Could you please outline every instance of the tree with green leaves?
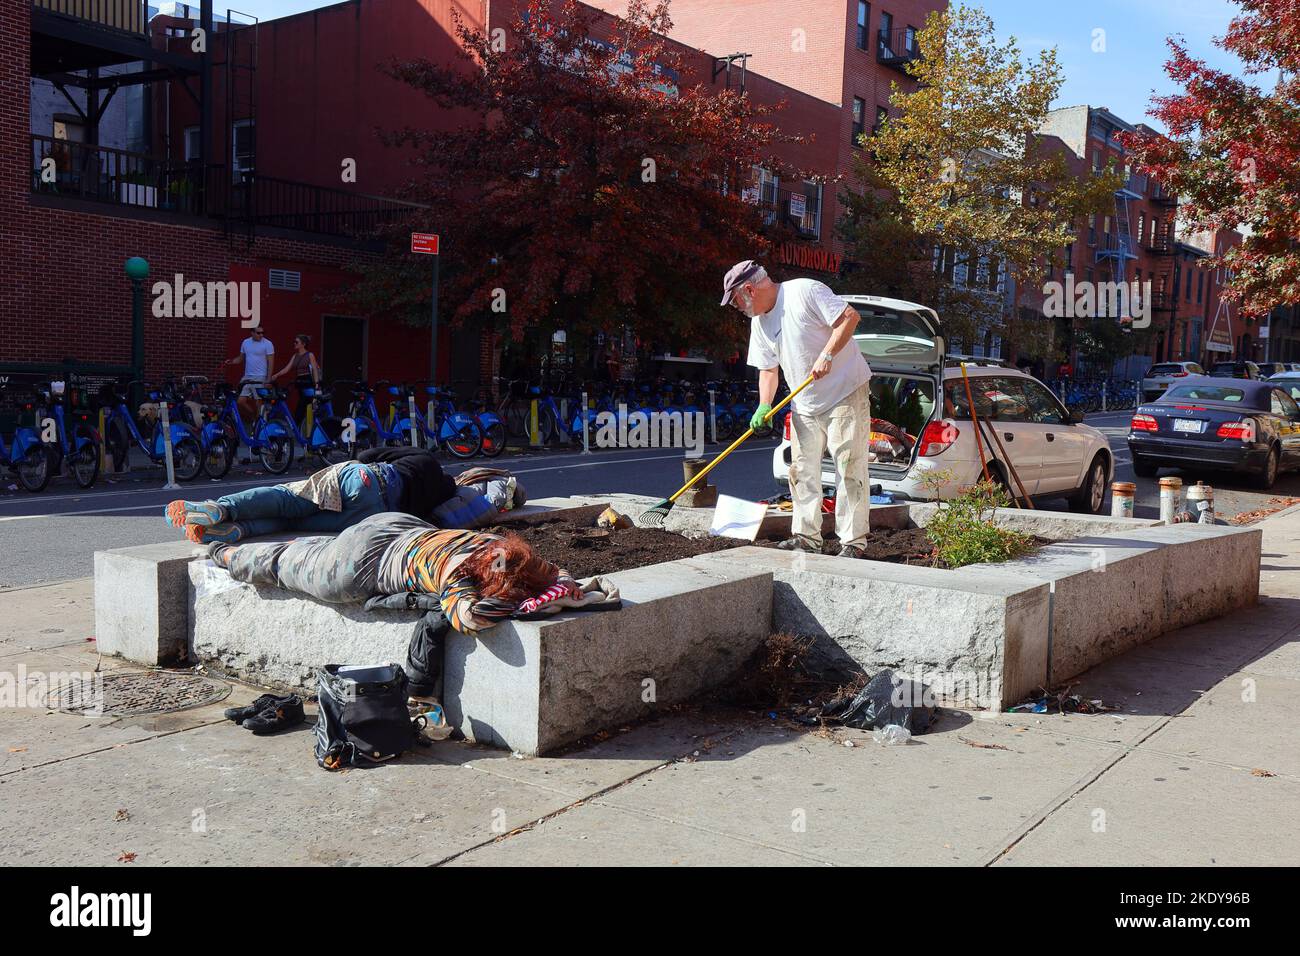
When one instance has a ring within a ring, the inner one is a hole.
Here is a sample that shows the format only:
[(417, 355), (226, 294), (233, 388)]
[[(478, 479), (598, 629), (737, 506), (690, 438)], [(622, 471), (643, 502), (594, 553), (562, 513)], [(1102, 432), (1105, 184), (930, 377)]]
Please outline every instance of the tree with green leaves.
[(1180, 218), (1194, 229), (1247, 229), (1244, 243), (1202, 263), (1206, 268), (1228, 267), (1224, 296), (1238, 301), (1243, 315), (1264, 316), (1276, 305), (1300, 302), (1300, 0), (1235, 0), (1242, 10), (1216, 45), (1241, 59), (1247, 76), (1275, 81), (1262, 86), (1213, 68), (1191, 55), (1183, 42), (1172, 37), (1166, 71), (1183, 92), (1153, 99), (1152, 114), (1166, 126), (1169, 135), (1130, 134), (1123, 140), (1141, 166), (1178, 195)]
[[(1037, 352), (1051, 333), (1051, 322), (1025, 320), (1023, 312), (984, 290), (955, 287), (949, 279), (952, 263), (965, 264), (971, 276), (978, 261), (1004, 265), (1019, 290), (1039, 286), (1047, 266), (1076, 236), (1084, 216), (1112, 208), (1120, 174), (1109, 170), (1099, 176), (1077, 175), (1068, 152), (1038, 134), (1063, 79), (1054, 49), (1042, 51), (1036, 59), (1023, 59), (1017, 41), (998, 42), (992, 20), (981, 10), (960, 5), (930, 14), (916, 39), (920, 55), (906, 66), (918, 86), (910, 93), (893, 83), (891, 102), (898, 112), (867, 138), (858, 171), (859, 188), (846, 198), (849, 215), (841, 232), (855, 247), (854, 257), (870, 263), (875, 257), (870, 247), (893, 235), (896, 249), (911, 250), (906, 272), (919, 274), (910, 288), (939, 309), (951, 336), (968, 344), (987, 331), (1000, 335), (1013, 348)], [(901, 263), (890, 263), (880, 278), (899, 282)], [(879, 186), (891, 190), (894, 199), (870, 198)], [(873, 279), (866, 268), (857, 283)], [(932, 278), (937, 264), (942, 282)]]

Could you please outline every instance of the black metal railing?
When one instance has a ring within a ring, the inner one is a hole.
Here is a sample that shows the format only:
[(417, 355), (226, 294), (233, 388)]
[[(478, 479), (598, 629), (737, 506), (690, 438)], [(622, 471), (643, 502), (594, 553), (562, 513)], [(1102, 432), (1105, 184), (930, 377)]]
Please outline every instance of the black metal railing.
[(883, 65), (902, 67), (907, 63), (920, 58), (920, 52), (915, 30), (910, 28), (902, 28), (889, 31), (878, 31), (877, 60)]
[(202, 213), (201, 199), (204, 171), (200, 165), (179, 163), (115, 148), (75, 142), (37, 134), (32, 134), (32, 191), (36, 193), (141, 208), (170, 210), (193, 215)]
[(109, 147), (86, 144), (32, 134), (32, 189), (34, 193), (139, 209), (152, 209), (193, 216), (211, 217), (248, 228), (274, 227), (352, 239), (372, 238), (381, 227), (399, 220), (421, 205), (282, 179), (216, 164), (180, 163)]
[(1145, 251), (1153, 255), (1173, 255), (1173, 242), (1170, 233), (1163, 228), (1153, 236), (1148, 236), (1142, 244)]
[(256, 224), (356, 239), (373, 237), (379, 229), (401, 219), (419, 205), (415, 204), (308, 184), (255, 173), (245, 174), (242, 182), (231, 187), (244, 216)]
[(147, 0), (32, 0), (33, 7), (88, 22), (97, 26), (142, 36), (146, 34), (148, 21)]
[(1153, 186), (1150, 197), (1152, 202), (1162, 205), (1177, 205), (1177, 196), (1158, 183)]

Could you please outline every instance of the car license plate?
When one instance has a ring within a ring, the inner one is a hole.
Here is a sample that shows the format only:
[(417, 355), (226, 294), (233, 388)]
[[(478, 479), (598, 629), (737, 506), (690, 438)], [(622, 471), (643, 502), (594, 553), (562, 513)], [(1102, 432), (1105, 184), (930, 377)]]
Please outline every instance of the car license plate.
[(1196, 433), (1198, 434), (1202, 432), (1204, 423), (1198, 420), (1178, 419), (1174, 419), (1173, 426), (1175, 431), (1180, 432)]

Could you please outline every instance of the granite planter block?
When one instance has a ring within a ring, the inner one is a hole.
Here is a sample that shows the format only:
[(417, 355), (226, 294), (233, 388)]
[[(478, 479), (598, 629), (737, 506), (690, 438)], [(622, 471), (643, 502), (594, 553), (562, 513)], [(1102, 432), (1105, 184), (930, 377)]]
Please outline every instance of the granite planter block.
[(955, 703), (988, 707), (1022, 696), (1041, 684), (1047, 669), (1048, 586), (1017, 575), (985, 570), (970, 572), (782, 552), (766, 548), (745, 548), (711, 554), (699, 559), (771, 571), (773, 578), (773, 631), (815, 637), (812, 665), (846, 671), (859, 667), (871, 673), (887, 666), (930, 682), (940, 696)]
[(404, 665), (414, 624), (420, 613), (413, 611), (363, 611), (361, 604), (335, 605), (283, 590), (234, 581), (225, 570), (202, 558), (190, 564), (192, 656), (215, 670), (257, 685), (314, 692), (316, 668), (328, 663), (367, 664), (392, 662)]
[(653, 713), (660, 706), (684, 701), (726, 682), (771, 633), (772, 576), (764, 570), (722, 566), (700, 559), (685, 559), (607, 575), (618, 584), (624, 603), (622, 610), (606, 613), (571, 612), (546, 621), (506, 621), (478, 640), (455, 633), (447, 646), (444, 704), (449, 721), (470, 739), (530, 755), (544, 753), (595, 732)]
[(95, 552), (94, 594), (96, 638), (99, 651), (151, 665), (184, 663), (187, 659), (188, 635), (187, 566), (200, 549), (187, 540)]

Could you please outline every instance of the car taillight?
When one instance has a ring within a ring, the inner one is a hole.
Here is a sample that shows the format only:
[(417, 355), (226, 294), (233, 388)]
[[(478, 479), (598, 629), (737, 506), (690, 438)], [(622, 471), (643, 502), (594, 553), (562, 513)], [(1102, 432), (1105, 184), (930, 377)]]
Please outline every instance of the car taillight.
[(932, 421), (924, 427), (920, 440), (919, 457), (930, 457), (938, 454), (948, 449), (960, 434), (956, 426), (948, 422)]
[(1238, 422), (1226, 422), (1221, 424), (1217, 432), (1218, 437), (1237, 440), (1244, 442), (1254, 442), (1256, 438), (1255, 424), (1252, 419)]
[(1143, 414), (1135, 414), (1132, 418), (1130, 427), (1132, 431), (1144, 431), (1153, 432), (1158, 431), (1158, 425), (1155, 418), (1149, 415)]
[(785, 416), (783, 428), (785, 441), (789, 441), (791, 437), (790, 415), (788, 414)]
[(1183, 377), (1189, 375), (1189, 374), (1186, 370), (1172, 373), (1172, 377)]

